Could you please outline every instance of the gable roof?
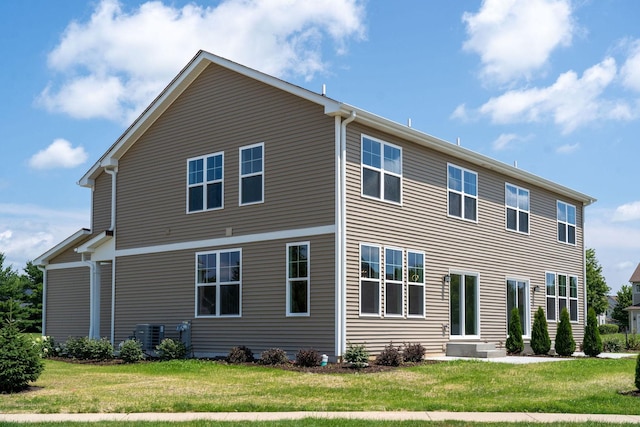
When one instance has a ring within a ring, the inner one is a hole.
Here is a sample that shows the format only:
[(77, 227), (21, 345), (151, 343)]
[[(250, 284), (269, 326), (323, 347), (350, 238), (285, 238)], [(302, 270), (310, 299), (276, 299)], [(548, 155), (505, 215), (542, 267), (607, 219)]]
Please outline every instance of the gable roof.
[(640, 282), (640, 263), (639, 263), (631, 277), (630, 276), (629, 282), (633, 283), (637, 283)]
[(91, 233), (90, 229), (82, 228), (72, 235), (35, 259), (34, 258), (33, 265), (40, 266), (48, 264), (50, 260), (66, 251), (71, 248), (78, 246), (82, 241), (86, 240)]
[(82, 186), (92, 187), (95, 179), (100, 173), (102, 167), (117, 166), (118, 161), (139, 138), (210, 64), (215, 64), (320, 105), (324, 107), (325, 115), (348, 117), (355, 113), (355, 121), (376, 129), (457, 158), (548, 190), (581, 203), (585, 206), (597, 201), (592, 197), (568, 188), (525, 171), (443, 140), (345, 103), (334, 100), (324, 95), (316, 93), (261, 72), (201, 50), (195, 56), (93, 166), (85, 174), (77, 183)]

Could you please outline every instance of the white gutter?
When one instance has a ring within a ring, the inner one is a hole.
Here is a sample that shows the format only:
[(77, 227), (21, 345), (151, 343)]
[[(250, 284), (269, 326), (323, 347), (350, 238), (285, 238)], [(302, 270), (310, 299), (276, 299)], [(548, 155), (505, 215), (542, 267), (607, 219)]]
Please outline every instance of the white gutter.
[(339, 198), (337, 202), (339, 208), (337, 213), (340, 217), (337, 226), (337, 238), (339, 246), (337, 256), (340, 266), (340, 276), (338, 284), (339, 294), (337, 299), (339, 306), (336, 315), (339, 316), (339, 321), (337, 326), (339, 339), (336, 356), (342, 356), (346, 348), (346, 322), (347, 318), (346, 311), (347, 282), (346, 275), (347, 266), (346, 253), (346, 238), (347, 234), (346, 223), (346, 142), (347, 135), (346, 130), (347, 125), (356, 119), (356, 112), (352, 111), (349, 117), (342, 121), (340, 128), (340, 152), (338, 158), (340, 163), (339, 168)]

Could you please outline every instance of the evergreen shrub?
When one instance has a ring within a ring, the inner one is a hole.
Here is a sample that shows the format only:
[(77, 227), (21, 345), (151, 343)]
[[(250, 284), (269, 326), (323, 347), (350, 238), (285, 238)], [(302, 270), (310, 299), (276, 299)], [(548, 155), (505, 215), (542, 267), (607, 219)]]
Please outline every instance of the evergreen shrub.
[(606, 336), (602, 338), (603, 348), (603, 352), (614, 353), (621, 352), (624, 347), (624, 342), (623, 344), (622, 339), (616, 336)]
[(20, 333), (14, 322), (9, 320), (5, 324), (0, 330), (0, 393), (15, 393), (26, 389), (29, 383), (37, 380), (44, 368), (44, 366), (38, 349), (27, 337)]
[(598, 326), (599, 331), (601, 335), (611, 334), (615, 334), (619, 332), (619, 326), (614, 324), (603, 324)]
[(506, 341), (506, 349), (509, 354), (520, 354), (524, 348), (524, 344), (522, 336), (522, 328), (521, 326), (518, 308), (514, 307), (510, 313), (509, 324), (509, 335)]
[(591, 306), (588, 310), (586, 328), (585, 326), (584, 338), (582, 347), (585, 354), (590, 357), (594, 357), (601, 353), (603, 349), (603, 344), (600, 335), (597, 323), (597, 319), (595, 311)]
[(113, 358), (113, 347), (108, 339), (90, 339), (87, 337), (69, 337), (65, 343), (62, 351), (67, 357), (82, 360), (97, 360), (101, 361), (105, 360), (109, 360)]
[(126, 363), (136, 363), (140, 361), (145, 359), (145, 355), (142, 349), (142, 345), (138, 340), (134, 339), (128, 339), (121, 343), (120, 348), (120, 352), (119, 357)]
[(535, 314), (532, 328), (531, 345), (534, 354), (539, 355), (545, 355), (549, 353), (551, 346), (551, 340), (548, 331), (548, 327), (545, 314), (543, 308), (539, 307)]
[(353, 366), (357, 368), (362, 368), (367, 366), (368, 364), (370, 354), (366, 349), (365, 345), (359, 344), (354, 345), (349, 342), (347, 348), (344, 355), (344, 360), (349, 363)]
[(173, 339), (169, 338), (164, 338), (156, 348), (156, 352), (158, 357), (162, 360), (169, 360), (182, 359), (186, 358), (187, 353), (187, 349), (184, 343), (178, 340)]
[(635, 376), (635, 384), (636, 388), (640, 391), (640, 354), (638, 354), (636, 365)]
[(557, 328), (557, 332), (555, 340), (555, 349), (556, 353), (562, 356), (571, 356), (577, 347), (573, 337), (568, 310), (565, 306), (560, 313), (560, 321)]

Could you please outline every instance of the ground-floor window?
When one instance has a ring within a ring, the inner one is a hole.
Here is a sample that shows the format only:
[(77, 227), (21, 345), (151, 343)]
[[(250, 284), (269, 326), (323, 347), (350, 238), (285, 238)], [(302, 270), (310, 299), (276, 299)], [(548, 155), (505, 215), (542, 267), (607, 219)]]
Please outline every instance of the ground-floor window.
[(529, 326), (530, 312), (529, 297), (529, 287), (527, 281), (512, 279), (507, 279), (507, 324), (509, 327), (510, 315), (513, 308), (517, 308), (519, 313), (520, 322), (523, 334), (523, 335), (528, 336), (530, 335)]
[(380, 315), (380, 247), (369, 245), (360, 245), (360, 315)]
[(451, 335), (463, 337), (468, 336), (479, 336), (479, 296), (478, 277), (476, 274), (460, 273), (452, 273), (450, 276), (450, 321)]
[(287, 244), (287, 287), (286, 291), (287, 297), (287, 316), (309, 316), (310, 292), (309, 249), (309, 242), (303, 243), (295, 243)]
[(425, 315), (424, 306), (425, 302), (424, 267), (424, 253), (412, 251), (408, 251), (407, 256), (407, 262), (408, 300), (408, 315), (411, 316), (421, 317)]
[(548, 272), (546, 274), (546, 306), (547, 320), (556, 321), (564, 308), (568, 309), (570, 320), (575, 323), (579, 320), (578, 309), (578, 277), (564, 274), (559, 274)]
[(202, 317), (241, 316), (241, 249), (208, 252), (196, 254), (196, 317)]
[(552, 321), (556, 321), (557, 318), (556, 313), (556, 277), (554, 273), (547, 272), (545, 277), (546, 291), (546, 316), (547, 320)]

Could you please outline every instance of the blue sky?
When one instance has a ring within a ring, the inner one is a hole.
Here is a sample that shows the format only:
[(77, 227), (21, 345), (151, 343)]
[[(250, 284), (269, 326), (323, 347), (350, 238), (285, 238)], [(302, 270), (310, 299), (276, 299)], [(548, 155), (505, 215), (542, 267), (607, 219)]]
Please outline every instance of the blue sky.
[(62, 2), (32, 0), (0, 3), (0, 50), (2, 54), (0, 120), (2, 150), (0, 176), (0, 249), (16, 270), (89, 222), (90, 191), (75, 183), (200, 48), (212, 52), (318, 92), (326, 84), (328, 96), (404, 124), (410, 117), (413, 127), (453, 143), (459, 138), (464, 147), (497, 159), (599, 199), (586, 213), (586, 245), (595, 249), (609, 286), (615, 291), (627, 281), (640, 259), (640, 195), (637, 170), (640, 154), (640, 40), (640, 2), (633, 0), (492, 0), (478, 1), (368, 0), (162, 1), (70, 0)]

